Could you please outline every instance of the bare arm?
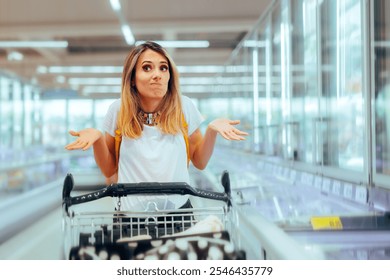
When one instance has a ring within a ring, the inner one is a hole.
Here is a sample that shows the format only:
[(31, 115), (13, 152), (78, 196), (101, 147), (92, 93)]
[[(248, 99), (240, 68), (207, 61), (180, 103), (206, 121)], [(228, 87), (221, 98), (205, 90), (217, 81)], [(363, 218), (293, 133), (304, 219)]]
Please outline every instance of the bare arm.
[(202, 170), (206, 167), (210, 159), (214, 149), (216, 138), (218, 133), (223, 137), (228, 140), (244, 140), (246, 139), (242, 136), (249, 135), (245, 132), (241, 131), (233, 126), (240, 123), (240, 121), (235, 121), (224, 119), (216, 119), (209, 124), (206, 131), (204, 137), (201, 132), (198, 128), (189, 138), (190, 148), (190, 152), (191, 160), (195, 167)]
[(94, 152), (95, 160), (97, 164), (101, 170), (104, 176), (108, 178), (112, 176), (117, 172), (117, 168), (115, 158), (115, 138), (109, 134), (105, 132), (105, 137), (102, 136), (99, 140), (94, 143), (93, 148)]
[(115, 140), (112, 136), (107, 133), (103, 137), (103, 135), (99, 130), (92, 128), (87, 128), (77, 132), (73, 131), (70, 131), (70, 135), (78, 137), (75, 141), (64, 147), (69, 150), (74, 150), (79, 149), (86, 150), (93, 146), (95, 161), (105, 177), (110, 177), (115, 174), (116, 170), (115, 153)]

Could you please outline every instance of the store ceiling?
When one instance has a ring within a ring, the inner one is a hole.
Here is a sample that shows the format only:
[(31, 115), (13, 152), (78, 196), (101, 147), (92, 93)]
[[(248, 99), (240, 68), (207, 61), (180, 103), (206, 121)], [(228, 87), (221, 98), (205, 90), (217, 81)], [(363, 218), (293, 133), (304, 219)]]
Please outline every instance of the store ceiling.
[[(121, 31), (121, 16), (111, 8), (110, 0), (64, 0), (60, 1), (46, 0), (0, 0), (0, 41), (9, 40), (63, 40), (68, 42), (68, 48), (0, 48), (0, 69), (15, 73), (25, 79), (34, 81), (46, 88), (69, 88), (69, 78), (91, 77), (90, 78), (120, 77), (121, 73), (47, 73), (50, 66), (122, 66), (125, 58), (131, 47), (127, 44)], [(272, 0), (161, 0), (140, 1), (134, 0), (120, 0), (122, 19), (131, 27), (136, 41), (145, 40), (207, 40), (211, 45), (207, 48), (184, 48), (168, 49), (178, 66), (204, 65), (221, 66), (226, 62), (237, 44), (255, 24)], [(200, 77), (213, 75), (209, 73), (200, 73), (194, 74), (182, 73), (182, 77), (194, 76)], [(108, 86), (107, 92), (96, 96), (119, 94), (114, 87), (111, 91)], [(83, 85), (77, 86), (81, 94)]]

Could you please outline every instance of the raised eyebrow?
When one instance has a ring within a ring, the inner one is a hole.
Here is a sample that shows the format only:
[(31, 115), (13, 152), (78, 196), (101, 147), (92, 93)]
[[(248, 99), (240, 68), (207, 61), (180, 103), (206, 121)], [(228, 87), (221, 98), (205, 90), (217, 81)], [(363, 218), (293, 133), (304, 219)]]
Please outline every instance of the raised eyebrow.
[[(146, 63), (149, 64), (153, 64), (153, 62), (151, 61), (146, 61), (148, 60), (144, 61), (141, 63), (144, 64)], [(168, 62), (164, 61), (160, 61), (160, 64), (163, 64), (168, 66), (169, 65)]]
[(153, 62), (149, 61), (142, 61), (141, 65), (142, 63), (142, 65), (145, 64), (151, 64)]

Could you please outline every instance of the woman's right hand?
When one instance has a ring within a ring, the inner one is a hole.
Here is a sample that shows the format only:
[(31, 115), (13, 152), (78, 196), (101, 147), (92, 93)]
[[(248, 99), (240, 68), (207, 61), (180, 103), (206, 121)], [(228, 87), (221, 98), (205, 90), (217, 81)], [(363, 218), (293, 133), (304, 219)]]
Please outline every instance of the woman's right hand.
[(65, 146), (65, 149), (70, 150), (82, 149), (84, 151), (88, 149), (98, 140), (103, 136), (101, 132), (97, 129), (91, 128), (87, 128), (79, 131), (69, 131), (70, 135), (77, 137), (77, 139), (73, 142)]

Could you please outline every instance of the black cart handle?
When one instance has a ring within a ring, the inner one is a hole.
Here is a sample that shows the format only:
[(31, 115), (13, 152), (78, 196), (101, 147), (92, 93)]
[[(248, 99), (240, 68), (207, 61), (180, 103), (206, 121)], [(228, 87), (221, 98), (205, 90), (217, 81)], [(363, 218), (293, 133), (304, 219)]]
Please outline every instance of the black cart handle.
[(177, 182), (173, 183), (141, 182), (143, 183), (121, 183), (109, 185), (97, 191), (82, 195), (73, 197), (69, 196), (74, 186), (74, 180), (72, 174), (67, 174), (63, 186), (62, 203), (66, 211), (68, 211), (69, 207), (73, 205), (89, 202), (105, 197), (121, 197), (129, 195), (141, 195), (164, 194), (173, 194), (198, 196), (203, 198), (224, 201), (231, 207), (231, 194), (229, 174), (227, 171), (224, 171), (221, 180), (221, 182), (224, 188), (225, 192), (217, 192), (201, 190), (192, 187), (186, 183)]

